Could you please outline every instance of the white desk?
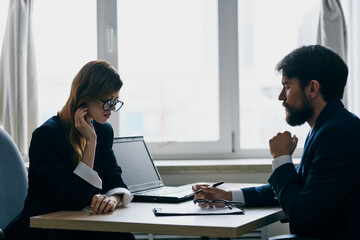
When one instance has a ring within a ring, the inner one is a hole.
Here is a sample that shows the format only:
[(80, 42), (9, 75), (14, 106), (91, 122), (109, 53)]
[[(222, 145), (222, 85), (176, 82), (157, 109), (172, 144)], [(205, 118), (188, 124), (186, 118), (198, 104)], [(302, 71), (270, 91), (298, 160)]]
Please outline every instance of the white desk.
[[(178, 235), (221, 237), (234, 238), (244, 234), (258, 229), (285, 218), (285, 216), (281, 208), (245, 208), (245, 215), (220, 215), (216, 216), (212, 215), (202, 216), (184, 216), (156, 217), (151, 210), (155, 207), (160, 207), (168, 204), (158, 203), (136, 203), (132, 202), (127, 207), (117, 209), (111, 213), (99, 215), (92, 215), (91, 210), (87, 208), (81, 211), (64, 211), (52, 213), (30, 218), (30, 226), (34, 228), (64, 229), (79, 230), (111, 231), (116, 232), (150, 233)], [(227, 184), (226, 187), (244, 187), (244, 184)], [(192, 201), (178, 204), (179, 208), (187, 204), (194, 205)]]

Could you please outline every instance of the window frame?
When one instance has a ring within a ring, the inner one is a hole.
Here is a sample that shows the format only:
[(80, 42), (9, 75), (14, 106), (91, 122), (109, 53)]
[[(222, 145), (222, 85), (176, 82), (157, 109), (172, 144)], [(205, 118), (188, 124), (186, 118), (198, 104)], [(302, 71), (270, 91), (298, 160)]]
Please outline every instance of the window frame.
[[(219, 25), (226, 25), (232, 27), (226, 28), (219, 27), (219, 100), (220, 98), (219, 109), (220, 123), (219, 140), (212, 142), (164, 142), (156, 143), (148, 142), (148, 146), (154, 158), (159, 159), (171, 159), (212, 158), (216, 155), (223, 157), (234, 152), (233, 146), (235, 146), (234, 139), (235, 134), (233, 129), (237, 122), (232, 120), (234, 114), (239, 114), (231, 111), (238, 104), (235, 96), (238, 95), (238, 90), (232, 87), (234, 83), (237, 84), (238, 73), (237, 72), (237, 51), (233, 51), (237, 48), (237, 25), (236, 8), (237, 4), (236, 0), (232, 0), (225, 3), (220, 3), (223, 1), (218, 1), (219, 7), (218, 13), (219, 15)], [(97, 0), (98, 27), (98, 58), (109, 61), (112, 65), (119, 69), (121, 75), (121, 66), (118, 66), (117, 49), (117, 37), (118, 37), (116, 12), (117, 4), (116, 0), (105, 1)], [(119, 122), (121, 111), (116, 117), (112, 117), (110, 121), (114, 129), (115, 136), (120, 136)], [(227, 32), (230, 29), (236, 29), (236, 32), (231, 31)], [(220, 79), (227, 79), (226, 83)], [(235, 93), (226, 94), (230, 91)], [(227, 14), (230, 9), (231, 14)], [(111, 28), (113, 35), (110, 34)], [(113, 50), (111, 53), (109, 49)]]
[[(150, 151), (155, 159), (247, 159), (272, 158), (268, 149), (240, 149), (240, 126), (239, 85), (238, 52), (238, 31), (237, 0), (232, 0), (224, 1), (218, 0), (218, 9), (219, 71), (219, 125), (220, 132), (218, 141), (206, 142), (163, 142), (157, 143), (151, 142), (147, 142)], [(97, 8), (98, 58), (106, 60), (118, 69), (121, 75), (121, 66), (118, 66), (117, 45), (118, 32), (117, 27), (117, 1), (113, 0), (103, 1), (97, 0)], [(115, 136), (120, 136), (121, 132), (119, 128), (120, 117), (121, 112), (113, 116), (109, 121), (113, 127)], [(303, 148), (299, 148), (294, 151), (293, 157), (297, 158), (301, 156)]]

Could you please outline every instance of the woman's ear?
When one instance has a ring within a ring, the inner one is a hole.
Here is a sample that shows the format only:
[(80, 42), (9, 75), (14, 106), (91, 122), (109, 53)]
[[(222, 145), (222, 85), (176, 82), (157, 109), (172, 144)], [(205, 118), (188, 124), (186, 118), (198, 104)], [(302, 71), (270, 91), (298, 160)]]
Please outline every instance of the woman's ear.
[(78, 106), (78, 108), (87, 107), (86, 102), (83, 103)]

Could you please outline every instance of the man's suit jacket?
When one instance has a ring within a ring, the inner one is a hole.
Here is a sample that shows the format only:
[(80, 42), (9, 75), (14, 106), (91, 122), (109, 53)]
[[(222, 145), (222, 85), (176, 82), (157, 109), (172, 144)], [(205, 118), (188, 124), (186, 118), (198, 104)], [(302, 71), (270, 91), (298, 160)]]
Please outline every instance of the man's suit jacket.
[(293, 164), (284, 164), (273, 172), (268, 181), (270, 185), (266, 185), (259, 188), (251, 188), (243, 189), (246, 205), (251, 206), (272, 205), (277, 198), (289, 221), (291, 232), (303, 236), (316, 237), (322, 239), (360, 239), (360, 119), (346, 110), (340, 101), (335, 101), (327, 104), (319, 116), (311, 132), (306, 140), (303, 155), (299, 165), (296, 169)]
[(48, 234), (43, 230), (29, 229), (29, 217), (31, 216), (64, 210), (80, 210), (89, 205), (90, 205), (93, 195), (100, 193), (105, 193), (110, 190), (118, 187), (123, 188), (127, 188), (121, 177), (122, 170), (118, 165), (112, 149), (113, 139), (113, 131), (110, 124), (100, 124), (94, 121), (93, 123), (97, 136), (97, 142), (94, 169), (102, 180), (102, 189), (98, 189), (74, 173), (75, 166), (70, 160), (70, 154), (61, 122), (59, 116), (54, 116), (33, 132), (32, 138), (29, 151), (30, 164), (29, 169), (29, 184), (28, 193), (22, 213), (13, 220), (5, 230), (5, 234), (13, 239), (48, 239)]

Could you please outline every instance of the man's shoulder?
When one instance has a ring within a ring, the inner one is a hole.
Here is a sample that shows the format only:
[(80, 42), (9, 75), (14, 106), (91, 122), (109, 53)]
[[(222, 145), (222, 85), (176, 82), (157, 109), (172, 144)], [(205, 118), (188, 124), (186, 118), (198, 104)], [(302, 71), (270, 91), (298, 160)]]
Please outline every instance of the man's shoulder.
[(342, 108), (334, 113), (324, 124), (325, 129), (326, 128), (334, 128), (344, 130), (342, 131), (347, 130), (354, 134), (356, 133), (360, 133), (360, 119), (354, 114), (349, 111), (345, 108)]
[(333, 113), (316, 131), (314, 138), (315, 142), (322, 145), (325, 144), (329, 148), (335, 148), (332, 150), (347, 149), (353, 148), (356, 146), (360, 146), (360, 137), (359, 139), (360, 131), (360, 119), (355, 115), (350, 112), (346, 109), (342, 108)]

